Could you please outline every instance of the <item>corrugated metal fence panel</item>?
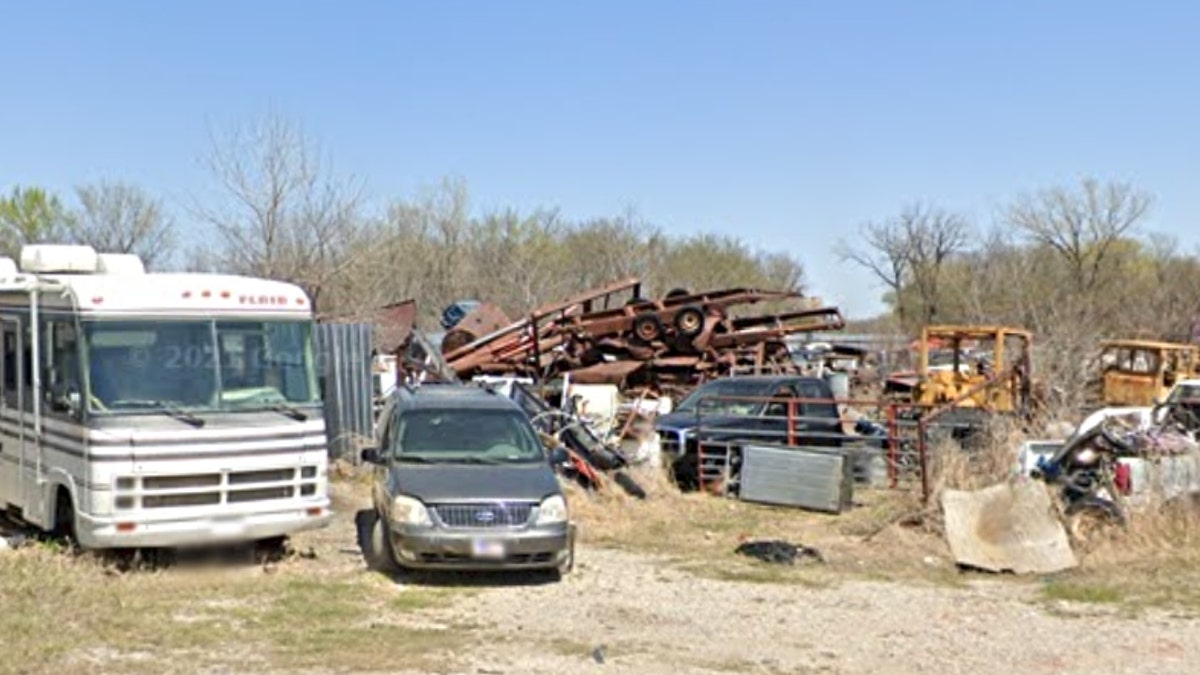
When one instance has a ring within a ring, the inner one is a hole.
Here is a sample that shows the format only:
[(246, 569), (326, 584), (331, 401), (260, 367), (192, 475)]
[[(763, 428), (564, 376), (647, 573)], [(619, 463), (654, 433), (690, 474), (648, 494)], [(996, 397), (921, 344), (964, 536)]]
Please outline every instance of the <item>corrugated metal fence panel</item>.
[(851, 463), (842, 451), (821, 448), (754, 446), (744, 446), (743, 451), (739, 497), (746, 501), (792, 506), (838, 514), (850, 506), (852, 495), (852, 478)]
[(373, 404), (374, 386), (372, 373), (373, 327), (369, 324), (317, 324), (314, 343), (321, 375), (327, 431), (330, 441), (330, 457), (345, 457), (355, 462), (356, 440), (373, 438)]

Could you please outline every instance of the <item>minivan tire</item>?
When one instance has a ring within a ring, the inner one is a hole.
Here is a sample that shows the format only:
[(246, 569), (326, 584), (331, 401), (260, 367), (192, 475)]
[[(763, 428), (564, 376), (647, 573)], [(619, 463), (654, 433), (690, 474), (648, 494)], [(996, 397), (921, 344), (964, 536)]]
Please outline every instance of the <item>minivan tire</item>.
[(397, 563), (386, 533), (386, 521), (374, 510), (365, 513), (370, 519), (368, 534), (363, 543), (364, 557), (368, 566), (371, 570), (392, 576), (402, 573), (402, 567)]

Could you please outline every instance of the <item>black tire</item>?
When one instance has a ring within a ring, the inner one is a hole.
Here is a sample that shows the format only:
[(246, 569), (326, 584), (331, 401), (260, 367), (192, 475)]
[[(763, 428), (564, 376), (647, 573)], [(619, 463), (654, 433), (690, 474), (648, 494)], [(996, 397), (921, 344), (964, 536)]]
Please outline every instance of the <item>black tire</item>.
[(618, 471), (613, 474), (613, 479), (627, 494), (638, 499), (643, 500), (647, 498), (647, 493), (629, 474), (623, 471)]
[(69, 492), (63, 487), (59, 487), (56, 494), (54, 524), (52, 535), (66, 544), (69, 549), (74, 550), (80, 548), (78, 544), (74, 506)]
[(676, 330), (681, 336), (692, 338), (697, 336), (703, 332), (705, 324), (705, 315), (702, 309), (694, 305), (690, 305), (680, 309), (675, 315), (673, 322)]
[(643, 305), (649, 303), (650, 301), (644, 298), (640, 297), (635, 297), (628, 300), (624, 303), (626, 307), (629, 307)]
[(1064, 511), (1067, 532), (1075, 548), (1084, 552), (1094, 549), (1102, 537), (1104, 532), (1117, 527), (1123, 527), (1126, 521), (1121, 508), (1114, 502), (1096, 497), (1084, 497), (1069, 504)]
[(663, 326), (661, 321), (657, 315), (652, 313), (644, 313), (634, 317), (632, 325), (632, 331), (635, 337), (641, 342), (648, 343), (658, 339), (663, 335)]
[(257, 561), (265, 561), (274, 562), (282, 560), (287, 557), (289, 550), (289, 540), (287, 536), (278, 536), (256, 540), (254, 546), (255, 557)]
[[(363, 549), (364, 558), (369, 569), (391, 576), (396, 576), (400, 574), (402, 569), (396, 561), (391, 545), (386, 532), (386, 524), (383, 518), (374, 510), (367, 510), (358, 512), (356, 519), (361, 534), (365, 534), (361, 545)], [(361, 532), (365, 528), (367, 532)]]
[(665, 298), (669, 299), (686, 296), (692, 295), (691, 291), (685, 288), (678, 287), (670, 290), (666, 293)]

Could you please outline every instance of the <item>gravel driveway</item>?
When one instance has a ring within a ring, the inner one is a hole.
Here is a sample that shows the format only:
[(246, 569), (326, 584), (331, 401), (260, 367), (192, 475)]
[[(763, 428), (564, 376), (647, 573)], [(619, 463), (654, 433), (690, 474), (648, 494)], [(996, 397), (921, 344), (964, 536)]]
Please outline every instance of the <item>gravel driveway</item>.
[(1195, 673), (1200, 665), (1200, 627), (1197, 620), (1144, 611), (1134, 619), (1106, 606), (1049, 604), (1035, 600), (1035, 589), (1030, 585), (999, 581), (978, 582), (962, 587), (850, 581), (826, 588), (699, 578), (644, 555), (589, 548), (577, 573), (561, 584), (491, 587), (463, 600), (453, 611), (457, 618), (480, 626), (479, 646), (469, 654), (468, 673), (667, 673), (690, 672), (791, 673), (1127, 673)]

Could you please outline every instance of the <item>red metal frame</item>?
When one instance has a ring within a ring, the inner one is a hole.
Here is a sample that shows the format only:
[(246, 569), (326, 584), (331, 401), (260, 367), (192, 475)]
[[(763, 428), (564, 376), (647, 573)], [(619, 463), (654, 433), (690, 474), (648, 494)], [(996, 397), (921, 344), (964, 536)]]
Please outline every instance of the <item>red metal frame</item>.
[[(901, 432), (907, 412), (912, 421), (908, 423), (915, 431), (915, 446), (922, 499), (929, 500), (931, 488), (929, 472), (927, 433), (930, 426), (928, 417), (932, 407), (910, 403), (901, 403), (888, 399), (784, 397), (726, 396), (710, 396), (700, 401), (733, 401), (768, 404), (783, 403), (787, 405), (787, 422), (786, 445), (792, 446), (797, 445), (797, 422), (804, 418), (798, 411), (798, 406), (805, 403), (836, 404), (839, 408), (839, 422), (843, 424), (852, 421), (843, 414), (843, 406), (860, 409), (874, 409), (882, 412), (884, 420), (878, 420), (888, 432), (884, 442), (889, 489), (898, 489), (902, 487), (899, 463), (902, 437)], [(696, 412), (698, 438), (703, 436), (703, 415), (698, 404)], [(703, 461), (703, 443), (698, 440), (698, 463)], [(698, 479), (701, 492), (705, 490), (703, 471), (699, 471)]]

